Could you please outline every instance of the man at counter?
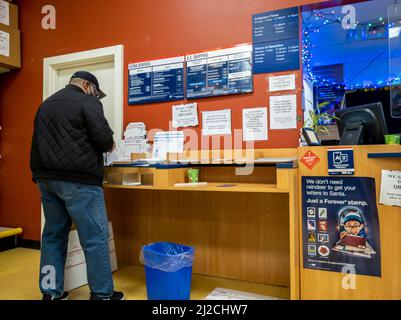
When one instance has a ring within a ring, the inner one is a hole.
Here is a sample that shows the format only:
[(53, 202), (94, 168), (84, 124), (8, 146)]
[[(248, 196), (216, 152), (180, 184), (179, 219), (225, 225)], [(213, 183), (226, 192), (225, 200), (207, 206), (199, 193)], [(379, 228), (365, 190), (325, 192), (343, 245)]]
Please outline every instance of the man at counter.
[(34, 182), (38, 183), (46, 221), (42, 235), (40, 271), (40, 287), (44, 300), (67, 300), (69, 295), (64, 290), (64, 271), (66, 260), (69, 233), (73, 221), (77, 228), (81, 244), (85, 254), (89, 287), (91, 291), (91, 300), (124, 300), (124, 293), (115, 292), (111, 270), (109, 250), (108, 220), (104, 202), (104, 196), (102, 187), (104, 170), (103, 165), (103, 154), (115, 148), (112, 131), (104, 115), (103, 107), (100, 101), (105, 95), (100, 89), (98, 81), (94, 75), (81, 70), (72, 76), (69, 85), (56, 93), (42, 103), (36, 115), (31, 150), (31, 168)]

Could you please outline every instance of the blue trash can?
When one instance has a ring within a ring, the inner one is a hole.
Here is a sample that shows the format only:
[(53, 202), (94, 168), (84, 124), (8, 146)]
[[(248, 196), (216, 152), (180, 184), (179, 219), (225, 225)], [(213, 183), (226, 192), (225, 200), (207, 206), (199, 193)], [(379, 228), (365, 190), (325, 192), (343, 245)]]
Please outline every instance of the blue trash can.
[(190, 298), (192, 271), (192, 266), (194, 258), (194, 248), (192, 247), (168, 242), (159, 242), (142, 247), (140, 260), (145, 266), (147, 294), (149, 300), (189, 300)]

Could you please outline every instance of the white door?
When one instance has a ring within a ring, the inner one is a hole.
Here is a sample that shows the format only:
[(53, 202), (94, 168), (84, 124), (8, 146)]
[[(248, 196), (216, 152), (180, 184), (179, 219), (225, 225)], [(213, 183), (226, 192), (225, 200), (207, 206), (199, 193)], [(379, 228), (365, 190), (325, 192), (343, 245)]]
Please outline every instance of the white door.
[[(44, 74), (43, 99), (45, 99), (54, 93), (63, 88), (68, 84), (71, 77), (76, 71), (83, 70), (93, 73), (97, 77), (101, 89), (108, 95), (102, 100), (105, 116), (114, 132), (114, 140), (118, 143), (122, 140), (123, 124), (123, 99), (124, 47), (120, 45), (110, 47), (97, 49), (48, 58), (44, 59)], [(41, 218), (41, 232), (42, 234), (45, 221), (42, 207)]]
[(82, 65), (78, 67), (59, 69), (58, 74), (58, 83), (57, 90), (64, 88), (69, 82), (72, 75), (77, 71), (86, 71), (90, 72), (95, 75), (99, 82), (99, 85), (101, 89), (107, 96), (101, 100), (104, 110), (105, 116), (112, 130), (116, 133), (115, 122), (114, 92), (115, 88), (114, 75), (114, 60), (109, 62), (104, 62), (86, 65)]

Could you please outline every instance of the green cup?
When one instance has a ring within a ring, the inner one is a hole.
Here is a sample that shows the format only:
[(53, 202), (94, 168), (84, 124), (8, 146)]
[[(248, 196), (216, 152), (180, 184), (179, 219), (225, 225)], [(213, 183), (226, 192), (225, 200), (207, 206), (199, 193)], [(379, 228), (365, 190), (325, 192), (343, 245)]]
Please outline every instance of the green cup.
[(399, 134), (391, 134), (389, 135), (385, 135), (385, 143), (388, 145), (399, 145), (401, 142), (401, 135)]
[(200, 170), (198, 169), (189, 169), (188, 172), (188, 179), (189, 183), (198, 183), (199, 181), (199, 176)]

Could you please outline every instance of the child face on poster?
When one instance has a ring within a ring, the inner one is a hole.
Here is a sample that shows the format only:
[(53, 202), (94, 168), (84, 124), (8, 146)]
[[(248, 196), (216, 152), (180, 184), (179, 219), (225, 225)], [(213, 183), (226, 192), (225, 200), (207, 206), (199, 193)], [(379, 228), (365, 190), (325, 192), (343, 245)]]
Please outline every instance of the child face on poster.
[(340, 239), (342, 239), (347, 236), (349, 235), (356, 236), (361, 236), (363, 235), (362, 232), (364, 228), (364, 224), (357, 220), (348, 220), (348, 221), (344, 223), (344, 227), (345, 231), (342, 232), (340, 236)]
[(363, 228), (365, 226), (358, 221), (354, 220), (350, 220), (345, 223), (345, 228), (348, 233), (352, 235), (358, 235)]

